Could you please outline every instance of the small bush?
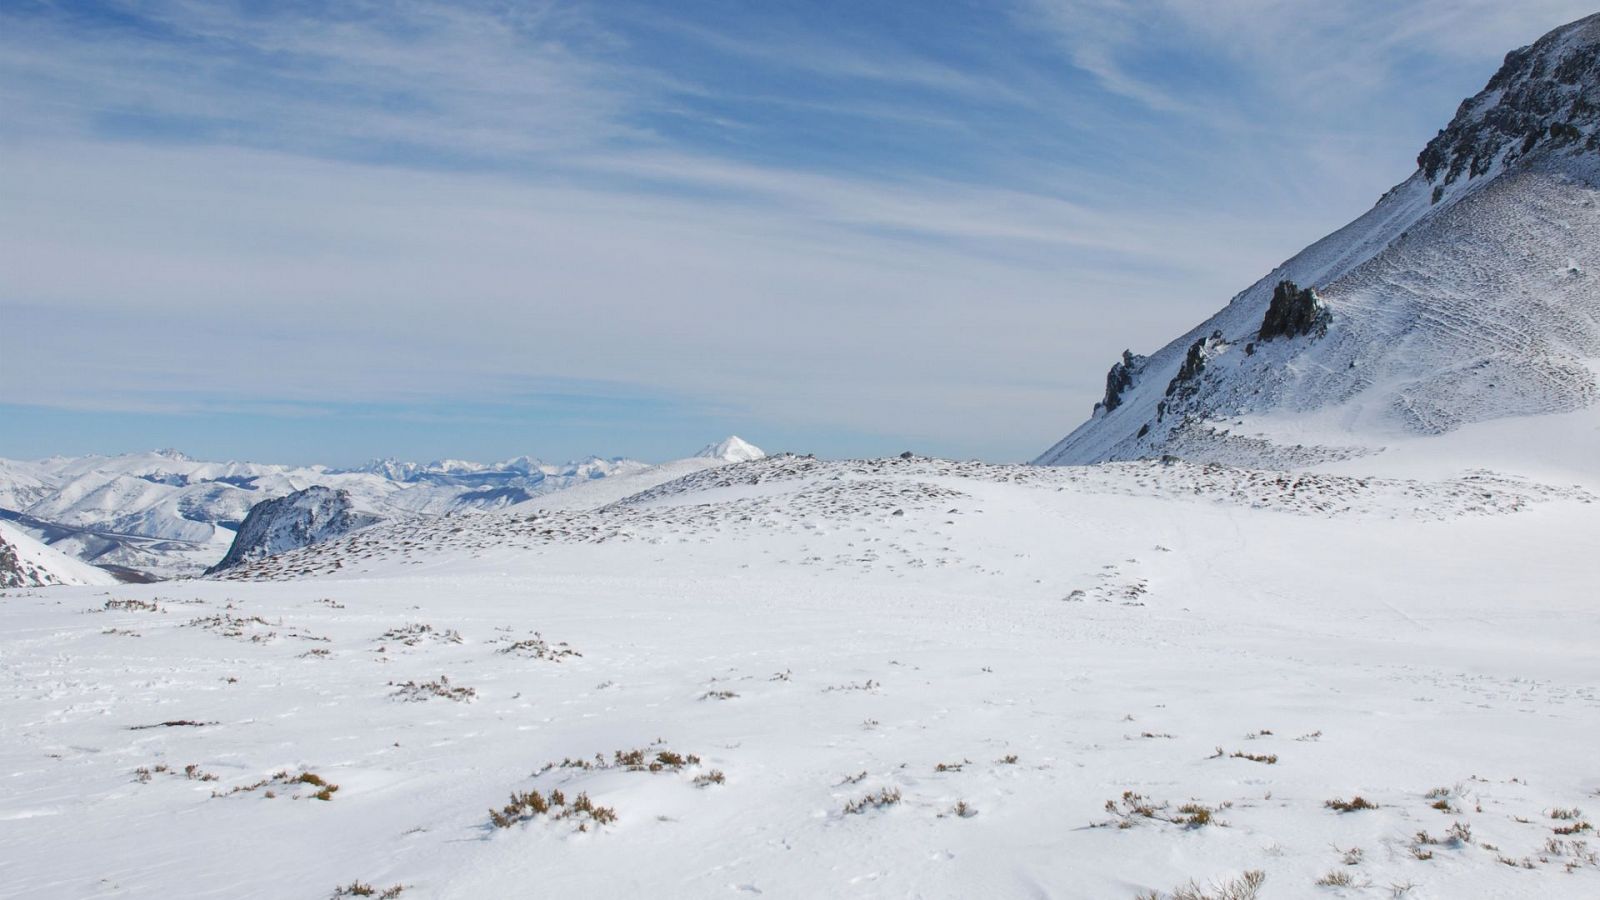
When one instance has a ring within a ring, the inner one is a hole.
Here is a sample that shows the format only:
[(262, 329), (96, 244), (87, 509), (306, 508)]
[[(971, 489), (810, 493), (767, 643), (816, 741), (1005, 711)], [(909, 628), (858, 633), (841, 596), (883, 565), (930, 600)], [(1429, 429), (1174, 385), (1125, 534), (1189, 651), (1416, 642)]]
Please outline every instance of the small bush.
[(856, 800), (847, 802), (843, 810), (844, 814), (860, 814), (871, 810), (883, 808), (899, 804), (903, 796), (898, 788), (884, 788), (877, 792), (869, 794)]
[(1332, 870), (1315, 881), (1318, 886), (1333, 887), (1341, 887), (1353, 885), (1354, 879), (1347, 870)]
[[(1259, 870), (1249, 870), (1237, 878), (1219, 883), (1213, 882), (1209, 888), (1202, 888), (1197, 882), (1191, 881), (1186, 885), (1174, 889), (1170, 896), (1170, 900), (1256, 900), (1266, 877), (1265, 873)], [(1168, 900), (1168, 896), (1158, 891), (1150, 891), (1138, 895), (1137, 900)]]
[(1325, 807), (1332, 809), (1340, 813), (1345, 813), (1362, 810), (1368, 810), (1380, 808), (1373, 803), (1358, 795), (1347, 801), (1341, 798), (1332, 799), (1325, 802)]

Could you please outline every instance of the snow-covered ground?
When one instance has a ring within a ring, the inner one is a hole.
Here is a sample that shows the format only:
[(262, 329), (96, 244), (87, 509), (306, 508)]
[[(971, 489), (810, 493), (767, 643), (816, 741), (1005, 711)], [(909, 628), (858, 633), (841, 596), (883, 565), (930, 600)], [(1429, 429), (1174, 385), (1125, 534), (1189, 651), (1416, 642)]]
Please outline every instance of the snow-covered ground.
[[(598, 510), (480, 513), (383, 526), (242, 568), (236, 581), (10, 591), (0, 598), (0, 800), (0, 892), (23, 897), (325, 897), (357, 880), (410, 897), (557, 896), (1121, 896), (1265, 872), (1261, 896), (1431, 897), (1575, 897), (1600, 895), (1592, 822), (1600, 815), (1600, 695), (1596, 475), (1577, 469), (1535, 479), (1443, 461), (1411, 476), (1272, 472), (1146, 462), (1079, 468), (1004, 467), (917, 459), (834, 462), (784, 456), (701, 471)], [(564, 795), (545, 815), (503, 811), (513, 791)], [(1340, 812), (1327, 804), (1361, 797), (1377, 808)]]

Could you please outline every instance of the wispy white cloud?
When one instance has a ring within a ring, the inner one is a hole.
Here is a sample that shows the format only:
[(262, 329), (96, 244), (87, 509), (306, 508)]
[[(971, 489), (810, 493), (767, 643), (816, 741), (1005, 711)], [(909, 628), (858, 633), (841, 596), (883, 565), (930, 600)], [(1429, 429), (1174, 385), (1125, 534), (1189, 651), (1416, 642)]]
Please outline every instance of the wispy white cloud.
[[(0, 356), (0, 401), (78, 408), (314, 410), (328, 403), (432, 404), (523, 396), (575, 378), (584, 391), (653, 394), (683, 408), (926, 440), (943, 447), (1023, 459), (1050, 442), (1094, 399), (1109, 359), (1125, 346), (1147, 350), (1223, 303), (1234, 291), (1404, 177), (1416, 133), (1373, 147), (1395, 104), (1373, 99), (1422, 69), (1404, 57), (1479, 59), (1491, 27), (1540, 30), (1484, 3), (1473, 27), (1435, 0), (1395, 13), (1244, 2), (1030, 0), (1009, 18), (1011, 46), (985, 37), (957, 60), (876, 32), (679, 22), (624, 6), (407, 3), (241, 7), (165, 0), (123, 7), (146, 24), (132, 30), (51, 15), (6, 15), (0, 26), (0, 314), (29, 337)], [(1110, 102), (1051, 68), (1065, 59), (1111, 95)], [(733, 61), (703, 72), (676, 63), (698, 52)], [(820, 160), (787, 145), (792, 138), (817, 141)], [(636, 45), (652, 34), (670, 41), (651, 56)], [(1541, 15), (1564, 16), (1559, 0), (1534, 0)], [(1479, 84), (1493, 66), (1461, 64)]]

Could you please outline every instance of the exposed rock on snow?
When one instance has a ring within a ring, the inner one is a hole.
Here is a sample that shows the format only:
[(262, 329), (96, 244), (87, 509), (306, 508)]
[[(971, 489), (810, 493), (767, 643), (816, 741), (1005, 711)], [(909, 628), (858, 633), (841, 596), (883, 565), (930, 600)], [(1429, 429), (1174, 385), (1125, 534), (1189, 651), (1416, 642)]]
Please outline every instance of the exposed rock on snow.
[(1300, 289), (1294, 282), (1286, 280), (1278, 283), (1257, 336), (1259, 340), (1268, 341), (1278, 337), (1291, 338), (1315, 333), (1318, 337), (1326, 333), (1331, 314), (1313, 288)]
[(1418, 155), (1418, 166), (1424, 176), (1442, 192), (1465, 175), (1468, 179), (1484, 176), (1544, 147), (1562, 153), (1596, 152), (1600, 147), (1596, 126), (1600, 121), (1600, 108), (1595, 99), (1600, 89), (1600, 13), (1551, 32), (1531, 46), (1512, 51), (1482, 93), (1463, 102), (1454, 119)]
[(1121, 404), (1124, 393), (1133, 387), (1139, 371), (1146, 361), (1146, 357), (1135, 355), (1125, 349), (1119, 362), (1114, 364), (1108, 372), (1106, 380), (1106, 389), (1104, 397), (1100, 403), (1096, 405), (1095, 410), (1109, 412), (1114, 410)]
[(378, 522), (378, 516), (357, 511), (349, 491), (314, 486), (286, 496), (256, 504), (246, 517), (232, 545), (222, 560), (207, 570), (207, 575), (221, 572), (246, 562), (305, 547), (339, 537)]

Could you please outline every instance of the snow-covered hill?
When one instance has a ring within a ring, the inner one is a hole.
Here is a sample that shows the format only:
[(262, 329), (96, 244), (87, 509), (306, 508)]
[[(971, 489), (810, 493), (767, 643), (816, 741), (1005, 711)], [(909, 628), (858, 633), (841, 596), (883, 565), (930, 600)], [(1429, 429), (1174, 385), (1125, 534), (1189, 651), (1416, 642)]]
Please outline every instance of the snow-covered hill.
[(107, 572), (68, 556), (40, 542), (25, 532), (4, 521), (0, 521), (0, 588), (41, 587), (53, 585), (110, 585), (118, 582)]
[(317, 485), (282, 497), (263, 501), (252, 508), (241, 525), (233, 542), (224, 558), (205, 573), (212, 574), (229, 569), (251, 560), (255, 560), (337, 538), (380, 521), (377, 516), (358, 511), (349, 491)]
[[(1147, 358), (1128, 353), (1110, 372), (1105, 396), (1089, 419), (1036, 461), (1047, 465), (1172, 455), (1252, 465), (1304, 466), (1369, 454), (1408, 439), (1502, 418), (1585, 411), (1600, 426), (1600, 110), (1600, 14), (1560, 29), (1511, 55), (1483, 92), (1463, 103), (1455, 118), (1419, 155), (1419, 169), (1358, 220), (1308, 248), (1233, 299), (1225, 309)], [(1589, 442), (1600, 459), (1600, 436)]]
[(389, 523), (228, 570), (226, 581), (9, 594), (0, 600), (0, 768), (16, 774), (0, 805), (7, 887), (23, 896), (172, 895), (200, 883), (233, 897), (330, 896), (337, 885), (403, 886), (399, 898), (513, 896), (531, 884), (558, 896), (1042, 896), (1114, 898), (1265, 873), (1261, 898), (1334, 896), (1316, 882), (1348, 874), (1347, 895), (1431, 898), (1592, 896), (1600, 885), (1591, 839), (1600, 699), (1592, 652), (1600, 638), (1597, 492), (1501, 472), (1418, 472), (1414, 478), (1279, 472), (1153, 460), (1080, 467), (997, 466), (916, 458), (840, 461), (781, 456), (696, 471), (597, 509), (475, 512)]

